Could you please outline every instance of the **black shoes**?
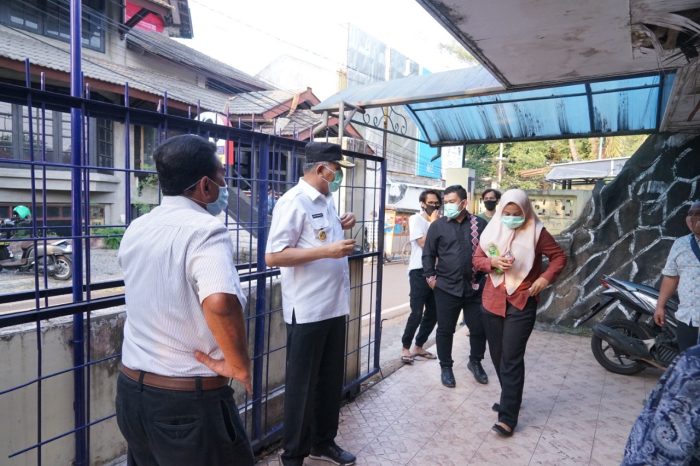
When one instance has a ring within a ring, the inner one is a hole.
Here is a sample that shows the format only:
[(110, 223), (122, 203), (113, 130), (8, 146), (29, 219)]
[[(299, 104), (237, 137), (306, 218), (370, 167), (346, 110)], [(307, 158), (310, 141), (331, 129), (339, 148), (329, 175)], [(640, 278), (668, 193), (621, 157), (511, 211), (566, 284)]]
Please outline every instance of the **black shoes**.
[(356, 458), (354, 455), (344, 450), (333, 441), (323, 448), (312, 448), (309, 457), (313, 459), (330, 462), (342, 466), (349, 466), (355, 464)]
[(441, 367), (441, 381), (444, 386), (450, 388), (454, 388), (456, 385), (456, 383), (453, 371), (451, 367)]
[(481, 384), (488, 384), (488, 377), (481, 364), (479, 361), (470, 361), (467, 366), (467, 369), (472, 372), (476, 381)]

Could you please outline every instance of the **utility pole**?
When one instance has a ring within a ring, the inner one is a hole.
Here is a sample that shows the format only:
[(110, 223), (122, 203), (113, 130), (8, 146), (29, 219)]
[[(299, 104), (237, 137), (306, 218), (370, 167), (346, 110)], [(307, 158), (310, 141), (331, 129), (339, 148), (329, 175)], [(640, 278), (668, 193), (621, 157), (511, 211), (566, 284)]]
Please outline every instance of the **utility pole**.
[(500, 143), (499, 146), (499, 150), (498, 165), (497, 180), (495, 188), (500, 190), (501, 186), (503, 173), (503, 162), (504, 158), (503, 155), (504, 147), (504, 143)]

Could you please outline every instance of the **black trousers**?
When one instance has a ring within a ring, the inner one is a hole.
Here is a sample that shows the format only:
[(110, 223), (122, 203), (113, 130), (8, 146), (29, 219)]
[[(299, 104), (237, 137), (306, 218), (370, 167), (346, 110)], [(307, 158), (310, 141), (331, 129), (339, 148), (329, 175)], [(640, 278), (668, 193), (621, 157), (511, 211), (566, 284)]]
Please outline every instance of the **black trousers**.
[(189, 392), (159, 389), (143, 385), (119, 373), (117, 385), (116, 408), (118, 426), (128, 444), (127, 462), (128, 466), (159, 466), (182, 465), (207, 466), (247, 466), (255, 463), (252, 450), (233, 398), (233, 390), (227, 386), (214, 390)]
[(676, 331), (676, 335), (678, 342), (679, 347), (679, 351), (682, 352), (689, 348), (698, 344), (699, 342), (699, 330), (698, 326), (690, 326), (682, 322), (678, 321), (678, 325)]
[(402, 338), (402, 344), (404, 348), (409, 349), (418, 328), (419, 330), (415, 340), (416, 346), (422, 347), (435, 327), (437, 320), (435, 299), (433, 291), (428, 285), (421, 269), (409, 270), (410, 300), (410, 306), (411, 312), (408, 318)]
[(470, 361), (481, 361), (484, 357), (486, 346), (486, 339), (481, 314), (481, 294), (477, 292), (474, 296), (462, 297), (454, 296), (435, 287), (434, 291), (437, 309), (437, 320), (436, 343), (438, 356), (441, 367), (452, 367), (454, 362), (452, 358), (453, 337), (460, 312), (464, 311), (464, 318), (470, 333)]
[(496, 315), (484, 310), (482, 314), (492, 360), (498, 376), (501, 387), (500, 407), (498, 419), (513, 428), (517, 425), (524, 387), (525, 371), (524, 357), (527, 343), (534, 327), (536, 317), (537, 303), (534, 298), (530, 298), (524, 309), (520, 310), (509, 304), (507, 306), (505, 318)]
[(346, 316), (342, 316), (317, 322), (300, 324), (293, 320), (293, 324), (287, 324), (287, 357), (284, 414), (284, 432), (282, 461), (286, 464), (302, 464), (303, 460), (310, 452), (311, 447), (324, 447), (334, 440), (337, 434), (344, 373), (344, 359), (346, 339)]

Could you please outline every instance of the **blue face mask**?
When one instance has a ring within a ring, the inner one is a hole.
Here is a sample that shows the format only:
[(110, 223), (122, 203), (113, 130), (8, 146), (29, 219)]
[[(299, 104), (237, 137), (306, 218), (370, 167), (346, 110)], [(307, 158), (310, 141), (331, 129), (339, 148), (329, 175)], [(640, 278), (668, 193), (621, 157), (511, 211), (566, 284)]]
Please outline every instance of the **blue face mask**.
[[(205, 206), (206, 210), (212, 215), (217, 216), (228, 207), (229, 193), (226, 185), (219, 185), (210, 178), (206, 177), (219, 188), (218, 197), (214, 202), (208, 203)], [(199, 182), (199, 180), (185, 190), (186, 191)]]
[(444, 213), (446, 217), (453, 219), (457, 217), (458, 217), (462, 210), (461, 206), (461, 202), (456, 204), (452, 203), (446, 203), (444, 206)]
[(218, 195), (217, 199), (213, 202), (206, 205), (206, 209), (211, 215), (216, 216), (226, 209), (228, 205), (229, 193), (226, 185), (224, 184), (223, 186), (217, 185), (219, 189)]
[(334, 171), (330, 168), (324, 165), (324, 168), (333, 171), (334, 175), (334, 179), (330, 182), (323, 177), (324, 181), (328, 182), (329, 186), (329, 191), (334, 192), (338, 191), (341, 185), (343, 178), (343, 173), (341, 169), (336, 170)]
[(507, 228), (512, 229), (517, 229), (525, 223), (525, 218), (521, 216), (502, 216), (501, 221)]

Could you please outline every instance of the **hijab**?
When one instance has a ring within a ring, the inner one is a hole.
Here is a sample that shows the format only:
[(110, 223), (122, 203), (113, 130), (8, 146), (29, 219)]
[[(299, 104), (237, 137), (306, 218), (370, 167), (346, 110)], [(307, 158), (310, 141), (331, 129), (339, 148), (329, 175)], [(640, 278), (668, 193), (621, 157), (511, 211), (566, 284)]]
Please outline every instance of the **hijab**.
[[(500, 200), (495, 213), (480, 237), (480, 246), (488, 257), (505, 255), (509, 250), (515, 259), (510, 269), (504, 273), (490, 272), (490, 277), (494, 286), (498, 287), (504, 280), (506, 289), (508, 295), (513, 294), (527, 276), (532, 268), (535, 260), (535, 249), (544, 225), (537, 216), (525, 191), (518, 189), (513, 189), (505, 192)], [(511, 229), (502, 224), (503, 210), (510, 203), (516, 204), (522, 210), (525, 221), (518, 229)]]

